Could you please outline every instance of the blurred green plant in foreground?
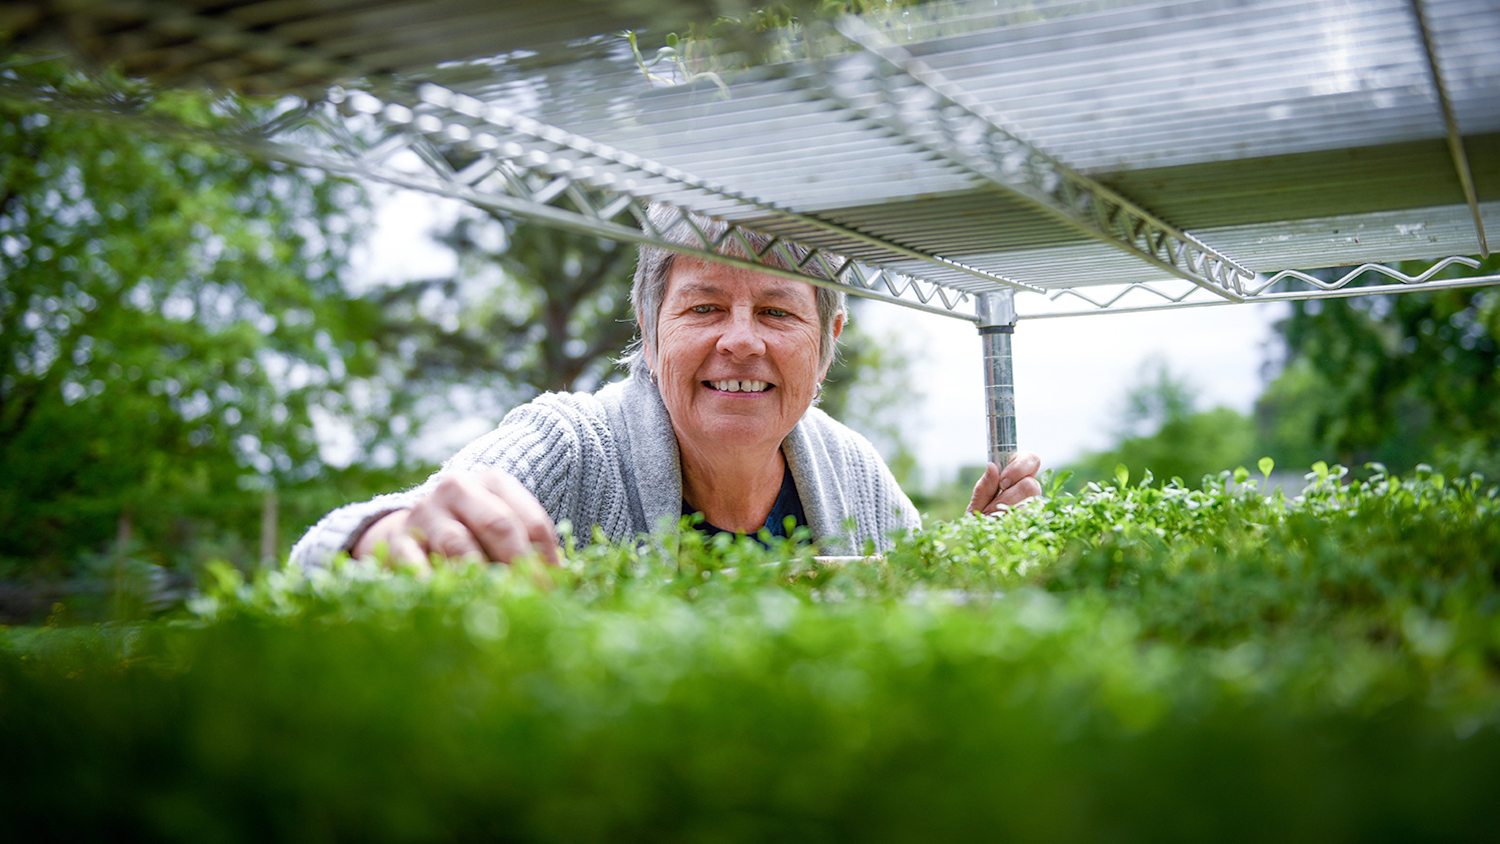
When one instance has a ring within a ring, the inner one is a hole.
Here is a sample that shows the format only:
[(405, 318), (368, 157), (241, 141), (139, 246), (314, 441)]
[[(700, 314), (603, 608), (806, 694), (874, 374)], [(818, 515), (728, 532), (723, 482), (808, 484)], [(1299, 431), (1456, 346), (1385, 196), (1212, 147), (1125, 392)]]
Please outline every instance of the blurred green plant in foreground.
[(1389, 477), (1376, 466), (1365, 481), (1319, 463), (1302, 496), (1266, 495), (1249, 472), (1222, 473), (1200, 490), (1129, 477), (1062, 493), (998, 519), (973, 517), (932, 525), (879, 559), (816, 561), (804, 545), (706, 542), (693, 530), (641, 549), (594, 545), (568, 553), (565, 567), (441, 565), (425, 576), (350, 562), (332, 571), (274, 571), (248, 583), (226, 565), (182, 613), (158, 621), (0, 630), (0, 745), (8, 749), (0, 805), (13, 829), (45, 824), (58, 837), (119, 836), (160, 840), (766, 840), (905, 840), (964, 836), (1031, 841), (1489, 839), (1497, 827), (1500, 774), (1500, 502), (1479, 478)]

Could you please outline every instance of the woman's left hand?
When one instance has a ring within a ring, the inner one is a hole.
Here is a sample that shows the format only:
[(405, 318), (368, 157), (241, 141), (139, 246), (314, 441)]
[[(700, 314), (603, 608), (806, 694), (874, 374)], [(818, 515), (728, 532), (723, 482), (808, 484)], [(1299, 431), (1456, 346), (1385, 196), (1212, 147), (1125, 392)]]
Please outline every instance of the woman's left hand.
[(968, 511), (991, 515), (1040, 495), (1042, 490), (1036, 476), (1040, 466), (1040, 458), (1032, 452), (1021, 451), (1016, 453), (1003, 470), (995, 463), (989, 463), (984, 474), (975, 485)]

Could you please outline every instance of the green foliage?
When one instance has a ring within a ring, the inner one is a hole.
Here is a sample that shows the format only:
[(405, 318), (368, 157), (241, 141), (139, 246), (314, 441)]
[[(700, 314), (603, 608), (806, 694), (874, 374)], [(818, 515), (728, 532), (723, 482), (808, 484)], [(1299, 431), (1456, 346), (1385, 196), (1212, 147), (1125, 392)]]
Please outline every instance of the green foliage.
[(349, 563), (336, 572), (275, 572), (248, 584), (226, 566), (180, 620), (89, 628), (15, 629), (0, 634), (0, 744), (7, 748), (3, 809), (16, 828), (43, 822), (59, 837), (121, 836), (168, 840), (352, 839), (689, 840), (991, 838), (1009, 841), (1485, 839), (1493, 833), (1500, 739), (1499, 501), (1478, 482), (1423, 475), (1350, 482), (1342, 467), (1317, 466), (1302, 497), (1265, 496), (1227, 471), (1206, 487), (1094, 485), (999, 518), (972, 517), (934, 526), (877, 560), (818, 562), (803, 547), (703, 540), (693, 530), (641, 550), (597, 545), (570, 553), (565, 568), (444, 566), (425, 579)]
[[(346, 379), (370, 371), (369, 348), (353, 341), (369, 333), (376, 314), (344, 296), (338, 274), (362, 217), (362, 194), (347, 182), (247, 160), (199, 143), (164, 138), (102, 122), (0, 102), (0, 441), (0, 573), (69, 570), (81, 554), (132, 536), (158, 549), (217, 542), (220, 530), (255, 536), (262, 490), (304, 483), (321, 469), (313, 425), (315, 413), (344, 411)], [(225, 119), (208, 96), (154, 93), (118, 79), (111, 84), (150, 102), (149, 109), (209, 128)], [(6, 71), (36, 85), (88, 96), (96, 93), (86, 77), (40, 61)]]
[[(1450, 471), (1500, 472), (1500, 296), (1491, 288), (1466, 289), (1292, 303), (1292, 314), (1277, 327), (1285, 342), (1285, 366), (1257, 405), (1261, 449), (1297, 466), (1322, 458), (1354, 465), (1374, 460), (1404, 471), (1421, 462), (1435, 463)], [(1500, 259), (1491, 258), (1476, 269), (1454, 267), (1453, 273), (1492, 274), (1500, 270)], [(1421, 267), (1407, 264), (1402, 271), (1417, 272)]]
[(970, 464), (959, 468), (952, 478), (920, 492), (907, 490), (926, 524), (963, 518), (966, 514), (974, 488), (986, 470), (986, 464)]
[(1179, 478), (1192, 483), (1224, 466), (1248, 462), (1256, 441), (1252, 421), (1230, 408), (1220, 407), (1198, 412), (1194, 388), (1172, 374), (1164, 362), (1150, 363), (1140, 382), (1127, 392), (1114, 446), (1104, 451), (1086, 454), (1068, 467), (1076, 476), (1075, 488), (1084, 481), (1116, 478), (1116, 467), (1123, 466), (1129, 471), (1140, 471), (1164, 478)]
[(490, 386), (516, 404), (546, 390), (592, 390), (617, 373), (615, 362), (637, 332), (628, 296), (637, 253), (635, 245), (564, 231), (493, 212), (463, 217), (434, 239), (457, 255), (460, 268), (456, 277), (418, 280), (375, 292), (372, 297), (390, 322), (378, 341), (389, 356), (406, 362), (405, 387), (408, 396), (449, 390), (455, 385)]

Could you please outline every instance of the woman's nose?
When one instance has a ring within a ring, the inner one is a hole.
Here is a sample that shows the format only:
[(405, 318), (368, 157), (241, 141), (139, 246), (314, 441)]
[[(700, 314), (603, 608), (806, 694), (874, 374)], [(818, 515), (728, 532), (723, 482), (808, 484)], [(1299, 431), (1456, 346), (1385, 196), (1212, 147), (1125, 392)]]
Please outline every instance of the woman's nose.
[(732, 312), (717, 345), (718, 350), (736, 357), (750, 357), (764, 354), (765, 342), (751, 312)]

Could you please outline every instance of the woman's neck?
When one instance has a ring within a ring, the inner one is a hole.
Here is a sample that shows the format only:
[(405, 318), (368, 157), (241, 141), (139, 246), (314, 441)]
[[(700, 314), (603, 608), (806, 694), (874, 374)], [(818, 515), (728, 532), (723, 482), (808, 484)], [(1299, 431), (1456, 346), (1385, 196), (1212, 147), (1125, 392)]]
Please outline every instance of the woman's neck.
[(682, 473), (683, 497), (695, 511), (702, 512), (707, 522), (722, 529), (743, 533), (753, 533), (763, 527), (779, 495), (786, 467), (779, 445), (772, 453), (764, 457), (729, 459), (722, 453), (715, 459), (683, 450), (681, 463)]

